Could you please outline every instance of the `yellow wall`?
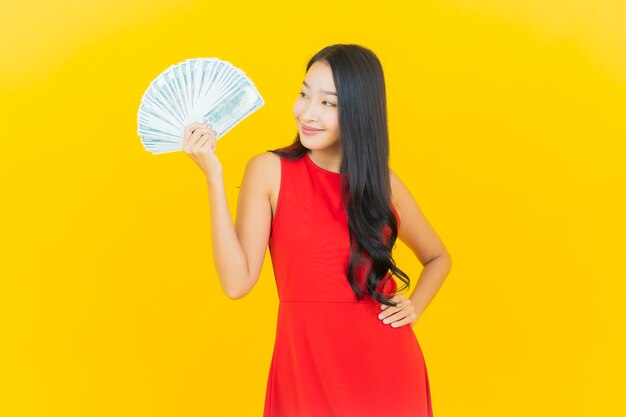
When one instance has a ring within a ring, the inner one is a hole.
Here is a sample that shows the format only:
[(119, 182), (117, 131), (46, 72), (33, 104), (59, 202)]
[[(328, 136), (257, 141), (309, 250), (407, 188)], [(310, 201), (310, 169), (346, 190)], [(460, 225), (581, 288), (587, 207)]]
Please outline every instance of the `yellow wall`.
[[(373, 49), (383, 62), (387, 82), (393, 169), (403, 178), (453, 256), (454, 268), (445, 285), (414, 328), (428, 364), (435, 417), (626, 416), (624, 317), (625, 311), (626, 64), (626, 4), (617, 0), (462, 0), (376, 3), (323, 1), (269, 5), (263, 2), (238, 2), (237, 7), (192, 1), (119, 0), (82, 2), (4, 1), (0, 15), (1, 46), (2, 144), (0, 166), (2, 194), (0, 319), (2, 340), (0, 416), (261, 416), (273, 343), (278, 302), (268, 253), (261, 279), (249, 297), (232, 302), (222, 292), (212, 263), (208, 199), (202, 173), (184, 153), (155, 156), (143, 150), (135, 130), (138, 103), (149, 82), (168, 66), (191, 57), (221, 57), (246, 71), (266, 100), (266, 105), (227, 134), (217, 147), (233, 217), (244, 166), (252, 155), (290, 143), (296, 130), (291, 111), (309, 56), (330, 43), (358, 43)], [(422, 268), (405, 245), (398, 243), (395, 260), (415, 281)]]

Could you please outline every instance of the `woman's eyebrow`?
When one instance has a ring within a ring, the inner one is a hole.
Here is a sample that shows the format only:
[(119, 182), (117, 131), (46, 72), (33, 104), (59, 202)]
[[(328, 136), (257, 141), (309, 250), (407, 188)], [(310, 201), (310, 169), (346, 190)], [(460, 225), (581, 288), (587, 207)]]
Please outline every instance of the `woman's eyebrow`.
[[(326, 94), (333, 95), (337, 96), (337, 93), (335, 92), (325, 90), (321, 89), (318, 89), (318, 91), (320, 91)], [(303, 81), (303, 85), (304, 85), (308, 88), (312, 88), (305, 82), (307, 81)]]

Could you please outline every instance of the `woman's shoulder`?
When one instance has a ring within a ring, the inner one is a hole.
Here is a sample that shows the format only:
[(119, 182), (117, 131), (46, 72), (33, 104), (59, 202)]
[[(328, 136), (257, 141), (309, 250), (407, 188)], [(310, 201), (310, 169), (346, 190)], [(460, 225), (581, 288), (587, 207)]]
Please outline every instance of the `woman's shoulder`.
[(279, 155), (266, 151), (252, 156), (247, 163), (244, 175), (254, 177), (253, 181), (257, 184), (262, 186), (264, 190), (271, 193), (279, 186), (281, 177), (281, 163)]
[(256, 173), (261, 174), (271, 175), (272, 173), (277, 171), (280, 172), (280, 156), (270, 151), (259, 153), (252, 156), (248, 162), (248, 166), (252, 167)]

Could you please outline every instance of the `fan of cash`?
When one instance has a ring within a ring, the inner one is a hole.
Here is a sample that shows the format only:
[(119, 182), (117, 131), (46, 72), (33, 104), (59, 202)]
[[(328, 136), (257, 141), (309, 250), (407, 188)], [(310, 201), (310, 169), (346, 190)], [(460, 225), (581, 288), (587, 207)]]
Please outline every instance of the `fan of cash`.
[(253, 83), (245, 73), (228, 62), (215, 58), (193, 58), (171, 66), (154, 79), (142, 97), (138, 111), (138, 133), (145, 149), (154, 154), (160, 154), (182, 150), (185, 126), (206, 119), (216, 133), (216, 141), (242, 120), (264, 105), (264, 101)]

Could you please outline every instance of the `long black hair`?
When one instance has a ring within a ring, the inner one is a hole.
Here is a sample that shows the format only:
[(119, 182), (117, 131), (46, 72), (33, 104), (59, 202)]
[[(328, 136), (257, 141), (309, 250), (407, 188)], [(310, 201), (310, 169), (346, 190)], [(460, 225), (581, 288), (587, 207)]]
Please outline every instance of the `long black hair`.
[[(389, 300), (396, 294), (388, 295), (377, 290), (387, 285), (389, 269), (392, 275), (398, 276), (405, 285), (395, 291), (400, 291), (410, 286), (410, 278), (396, 266), (392, 253), (398, 235), (398, 224), (391, 207), (391, 192), (389, 166), (389, 144), (386, 102), (386, 91), (382, 66), (378, 58), (370, 49), (354, 44), (335, 44), (323, 48), (310, 59), (306, 71), (318, 60), (330, 65), (337, 93), (340, 140), (342, 151), (342, 160), (340, 169), (342, 197), (348, 220), (350, 239), (350, 256), (346, 271), (349, 283), (359, 301), (368, 295), (383, 304), (394, 306), (398, 303)], [(268, 151), (289, 159), (300, 159), (307, 153), (308, 149), (301, 144), (298, 132), (293, 143), (289, 146)], [(366, 270), (365, 289), (356, 279), (356, 270), (369, 260), (372, 264)], [(384, 228), (390, 236), (383, 236)]]

